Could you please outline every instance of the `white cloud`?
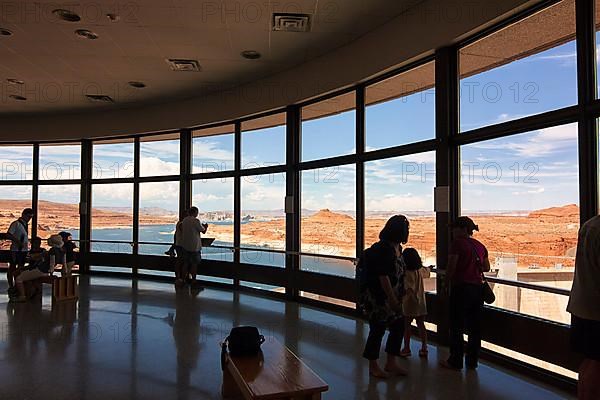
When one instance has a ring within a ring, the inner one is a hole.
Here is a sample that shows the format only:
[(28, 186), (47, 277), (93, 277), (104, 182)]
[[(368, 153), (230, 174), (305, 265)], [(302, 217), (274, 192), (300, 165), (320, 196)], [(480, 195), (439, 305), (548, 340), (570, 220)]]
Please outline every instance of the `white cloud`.
[(577, 144), (577, 124), (569, 124), (547, 128), (527, 134), (526, 140), (520, 140), (518, 135), (513, 138), (503, 139), (500, 141), (494, 141), (478, 143), (471, 145), (471, 148), (475, 148), (483, 150), (507, 150), (506, 156), (513, 156), (527, 158), (537, 158), (547, 156), (562, 150), (576, 148)]
[(409, 193), (400, 195), (396, 194), (387, 194), (380, 198), (368, 200), (366, 206), (367, 210), (372, 211), (392, 211), (396, 212), (409, 211), (429, 211), (433, 210), (433, 204), (431, 196), (416, 195)]
[(180, 171), (179, 162), (173, 162), (165, 161), (159, 158), (153, 157), (143, 157), (142, 155), (140, 162), (140, 174), (143, 176), (175, 175), (179, 175)]

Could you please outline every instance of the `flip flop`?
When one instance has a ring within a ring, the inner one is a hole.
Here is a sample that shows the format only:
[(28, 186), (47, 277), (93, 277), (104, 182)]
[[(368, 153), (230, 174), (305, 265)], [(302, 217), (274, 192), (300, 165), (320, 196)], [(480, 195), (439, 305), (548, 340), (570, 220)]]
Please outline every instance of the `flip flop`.
[(406, 351), (402, 351), (398, 354), (402, 357), (410, 357), (412, 354), (410, 350)]

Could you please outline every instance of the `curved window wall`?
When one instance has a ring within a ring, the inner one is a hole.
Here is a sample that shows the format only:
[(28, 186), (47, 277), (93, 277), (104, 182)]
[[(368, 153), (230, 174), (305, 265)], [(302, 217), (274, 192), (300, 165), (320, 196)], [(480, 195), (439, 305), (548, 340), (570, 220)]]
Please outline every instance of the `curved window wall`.
[[(173, 260), (163, 254), (172, 241), (176, 222), (190, 205), (196, 205), (209, 227), (201, 276), (214, 282), (289, 295), (294, 298), (352, 308), (356, 299), (353, 264), (364, 248), (372, 244), (389, 216), (402, 213), (411, 220), (411, 236), (406, 246), (417, 248), (426, 264), (444, 266), (443, 244), (449, 240), (448, 221), (459, 215), (471, 215), (481, 227), (476, 236), (489, 247), (493, 270), (489, 277), (499, 301), (485, 310), (529, 325), (532, 316), (554, 322), (543, 325), (547, 331), (564, 330), (568, 321), (564, 306), (572, 278), (577, 228), (598, 211), (598, 145), (596, 120), (600, 115), (600, 101), (592, 100), (573, 108), (582, 99), (596, 99), (596, 83), (578, 77), (577, 60), (587, 60), (592, 71), (597, 57), (575, 57), (577, 51), (595, 51), (595, 42), (575, 46), (574, 0), (562, 0), (542, 9), (524, 11), (521, 17), (418, 63), (335, 94), (260, 116), (194, 130), (68, 143), (7, 144), (0, 146), (0, 228), (6, 229), (23, 208), (32, 206), (36, 211), (29, 234), (43, 237), (67, 229), (80, 241), (85, 258), (84, 270), (129, 271), (172, 276)], [(510, 337), (495, 338), (494, 349), (520, 348), (526, 355), (571, 368), (566, 355), (550, 360), (536, 350), (526, 350)], [(444, 284), (441, 273), (425, 284), (429, 292)], [(449, 196), (434, 202), (434, 187), (449, 187)], [(594, 25), (593, 13), (577, 19)], [(435, 303), (438, 296), (432, 292), (428, 299)], [(503, 95), (492, 99), (493, 89)], [(434, 312), (430, 322), (440, 322)], [(460, 83), (456, 88), (446, 78)]]

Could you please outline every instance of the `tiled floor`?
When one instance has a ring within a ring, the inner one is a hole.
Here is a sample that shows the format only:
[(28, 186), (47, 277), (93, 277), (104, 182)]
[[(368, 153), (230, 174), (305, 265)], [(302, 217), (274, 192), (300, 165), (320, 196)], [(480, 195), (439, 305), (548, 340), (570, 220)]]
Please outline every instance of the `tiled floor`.
[[(379, 381), (369, 379), (365, 361), (360, 357), (367, 329), (362, 322), (311, 308), (250, 295), (210, 289), (204, 290), (196, 298), (187, 291), (175, 294), (173, 285), (144, 281), (133, 282), (121, 279), (94, 277), (82, 278), (78, 305), (51, 308), (48, 286), (40, 303), (9, 304), (6, 295), (0, 295), (0, 305), (7, 313), (0, 313), (1, 332), (0, 349), (0, 399), (62, 399), (112, 399), (220, 399), (221, 374), (219, 341), (226, 336), (232, 326), (242, 324), (257, 325), (263, 334), (275, 337), (297, 353), (330, 387), (324, 399), (510, 399), (545, 400), (573, 397), (485, 363), (475, 372), (458, 373), (437, 368), (438, 348), (431, 346), (428, 361), (413, 357), (402, 363), (411, 371), (408, 377)], [(1, 281), (0, 289), (5, 294), (7, 282)], [(413, 355), (419, 347), (413, 342)]]

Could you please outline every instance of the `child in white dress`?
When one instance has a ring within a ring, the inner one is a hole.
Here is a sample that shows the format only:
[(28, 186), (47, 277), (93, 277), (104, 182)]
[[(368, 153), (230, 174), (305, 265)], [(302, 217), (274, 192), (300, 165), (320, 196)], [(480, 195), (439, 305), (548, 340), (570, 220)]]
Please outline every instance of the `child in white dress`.
[(411, 323), (415, 318), (422, 343), (419, 353), (419, 357), (427, 357), (428, 353), (427, 342), (427, 333), (424, 323), (424, 319), (427, 314), (427, 310), (423, 280), (430, 277), (430, 272), (428, 268), (423, 266), (422, 261), (416, 249), (412, 248), (406, 248), (403, 252), (403, 257), (406, 267), (405, 278), (405, 294), (403, 298), (403, 309), (405, 328), (404, 343), (404, 347), (400, 354), (402, 356), (407, 357), (411, 355), (410, 345), (411, 329)]

